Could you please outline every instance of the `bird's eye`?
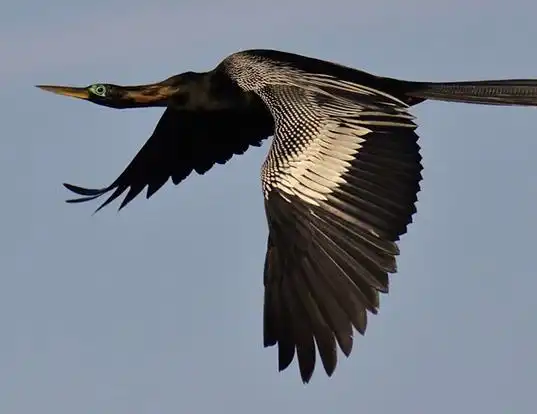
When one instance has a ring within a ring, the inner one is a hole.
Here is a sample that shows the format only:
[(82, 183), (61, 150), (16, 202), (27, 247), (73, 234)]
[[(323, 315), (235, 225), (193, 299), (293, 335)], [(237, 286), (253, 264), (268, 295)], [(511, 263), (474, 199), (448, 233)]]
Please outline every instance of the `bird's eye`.
[(101, 84), (95, 84), (97, 85), (93, 85), (90, 87), (90, 91), (96, 95), (103, 97), (106, 95), (107, 91), (107, 87)]

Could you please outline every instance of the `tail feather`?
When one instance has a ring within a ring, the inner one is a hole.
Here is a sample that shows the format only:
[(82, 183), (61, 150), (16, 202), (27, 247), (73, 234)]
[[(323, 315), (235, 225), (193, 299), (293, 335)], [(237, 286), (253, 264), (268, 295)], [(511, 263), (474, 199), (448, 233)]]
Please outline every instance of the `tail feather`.
[(442, 101), (461, 102), (478, 104), (497, 105), (537, 106), (537, 79), (509, 79), (505, 80), (493, 80), (450, 82), (442, 83), (432, 82), (428, 83), (418, 82), (412, 82), (412, 85), (407, 95), (414, 98), (438, 100)]

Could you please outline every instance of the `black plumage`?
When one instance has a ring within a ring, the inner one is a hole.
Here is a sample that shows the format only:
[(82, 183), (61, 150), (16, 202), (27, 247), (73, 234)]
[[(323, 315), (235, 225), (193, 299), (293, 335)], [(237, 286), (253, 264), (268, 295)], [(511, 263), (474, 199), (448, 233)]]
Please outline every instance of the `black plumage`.
[(354, 330), (365, 334), (368, 313), (375, 314), (379, 307), (379, 294), (389, 291), (389, 274), (396, 272), (397, 241), (406, 230), (415, 212), (422, 168), (415, 122), (408, 108), (427, 99), (497, 105), (537, 105), (537, 80), (522, 79), (442, 83), (406, 81), (378, 76), (329, 62), (294, 54), (270, 50), (249, 50), (230, 55), (211, 71), (204, 73), (188, 72), (154, 84), (126, 87), (99, 83), (85, 88), (39, 86), (43, 89), (115, 108), (159, 106), (166, 108), (151, 137), (119, 177), (110, 185), (101, 189), (91, 189), (65, 184), (67, 188), (83, 197), (68, 202), (88, 201), (109, 194), (98, 210), (122, 195), (121, 209), (147, 188), (146, 197), (150, 197), (170, 179), (177, 185), (193, 172), (204, 174), (216, 163), (224, 164), (234, 155), (243, 153), (251, 146), (259, 146), (268, 137), (275, 136), (262, 169), (261, 178), (269, 231), (264, 273), (264, 346), (278, 346), (279, 370), (287, 368), (296, 355), (302, 380), (307, 383), (313, 374), (318, 354), (328, 376), (333, 374), (337, 364), (337, 345), (347, 357), (352, 351)]

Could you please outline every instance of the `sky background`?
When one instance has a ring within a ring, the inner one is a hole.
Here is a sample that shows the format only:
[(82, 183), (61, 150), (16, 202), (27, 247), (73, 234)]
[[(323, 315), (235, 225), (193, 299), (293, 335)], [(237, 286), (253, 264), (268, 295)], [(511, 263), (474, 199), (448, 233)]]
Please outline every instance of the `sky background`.
[(425, 169), (416, 217), (400, 244), (399, 272), (392, 278), (391, 295), (382, 297), (380, 314), (371, 318), (365, 338), (358, 337), (350, 359), (341, 358), (335, 375), (329, 380), (319, 365), (309, 386), (302, 385), (296, 364), (278, 374), (276, 348), (262, 348), (262, 275), (267, 233), (259, 173), (269, 143), (201, 176), (193, 176), (175, 188), (170, 182), (147, 202), (142, 196), (118, 214), (117, 203), (92, 216), (97, 203), (70, 206), (62, 201), (71, 196), (61, 182), (100, 188), (115, 179), (150, 135), (163, 109), (119, 111), (45, 93), (33, 84), (147, 83), (190, 70), (206, 72), (231, 52), (249, 48), (274, 48), (336, 61), (382, 75), (419, 80), (454, 80), (537, 76), (537, 55), (535, 51), (537, 3), (533, 0), (370, 1), (254, 2), (99, 0), (90, 2), (17, 0), (0, 4), (0, 201), (0, 412), (4, 414), (41, 414), (288, 413), (536, 413), (537, 367), (536, 235), (537, 229), (537, 113), (535, 108), (506, 108), (431, 102), (416, 107)]

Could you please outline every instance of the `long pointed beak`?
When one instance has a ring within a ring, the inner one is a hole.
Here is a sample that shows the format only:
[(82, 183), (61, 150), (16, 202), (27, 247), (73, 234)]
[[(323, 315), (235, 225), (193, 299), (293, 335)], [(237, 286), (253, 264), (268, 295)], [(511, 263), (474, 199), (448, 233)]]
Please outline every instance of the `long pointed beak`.
[(79, 87), (57, 86), (45, 85), (35, 85), (40, 89), (64, 96), (72, 97), (80, 99), (89, 100), (89, 93), (87, 88)]

